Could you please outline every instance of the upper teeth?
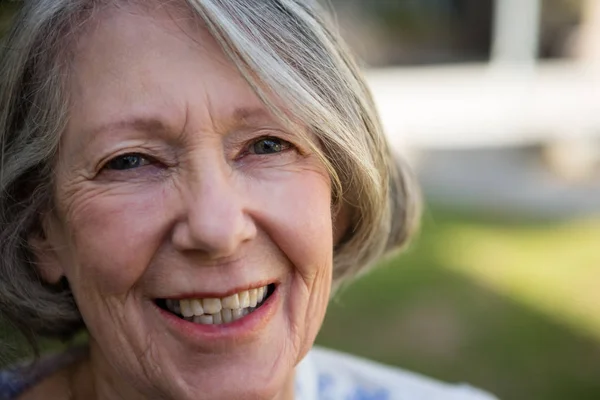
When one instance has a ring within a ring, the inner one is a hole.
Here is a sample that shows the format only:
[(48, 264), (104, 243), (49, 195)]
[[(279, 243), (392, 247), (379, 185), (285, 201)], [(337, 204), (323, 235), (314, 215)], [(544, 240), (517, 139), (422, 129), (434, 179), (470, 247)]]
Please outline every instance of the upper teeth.
[(167, 308), (175, 313), (180, 314), (187, 319), (192, 319), (195, 323), (211, 324), (226, 323), (231, 322), (244, 316), (251, 312), (250, 308), (256, 307), (258, 303), (262, 302), (265, 298), (267, 294), (267, 286), (244, 291), (222, 298), (187, 299), (177, 300), (166, 299), (166, 304)]

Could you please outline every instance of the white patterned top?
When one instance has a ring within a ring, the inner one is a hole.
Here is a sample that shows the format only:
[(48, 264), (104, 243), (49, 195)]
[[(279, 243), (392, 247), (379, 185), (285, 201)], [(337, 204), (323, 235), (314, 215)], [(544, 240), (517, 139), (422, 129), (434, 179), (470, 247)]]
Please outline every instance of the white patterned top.
[(346, 354), (320, 348), (313, 348), (297, 368), (296, 377), (296, 400), (497, 400), (495, 397), (467, 385), (452, 385), (439, 382), (422, 376)]

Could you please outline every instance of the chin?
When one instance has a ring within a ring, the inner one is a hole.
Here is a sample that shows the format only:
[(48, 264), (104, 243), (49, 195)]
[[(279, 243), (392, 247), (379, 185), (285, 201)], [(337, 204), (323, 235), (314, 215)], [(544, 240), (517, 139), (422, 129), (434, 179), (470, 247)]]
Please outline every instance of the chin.
[(169, 366), (170, 373), (156, 378), (161, 380), (170, 375), (164, 386), (170, 388), (168, 397), (184, 400), (208, 399), (212, 400), (247, 399), (277, 399), (287, 390), (293, 390), (294, 369), (305, 353), (293, 340), (296, 336), (290, 334), (291, 328), (287, 325), (289, 320), (280, 308), (270, 319), (269, 325), (260, 330), (260, 334), (252, 337), (252, 340), (226, 341), (210, 347), (204, 344), (197, 348), (187, 342), (169, 340), (161, 345), (162, 349), (154, 360), (156, 365)]
[(201, 360), (197, 360), (196, 366), (189, 360), (182, 362), (178, 372), (171, 374), (173, 378), (164, 384), (169, 388), (174, 382), (179, 387), (168, 391), (174, 394), (181, 393), (171, 397), (186, 400), (208, 399), (213, 400), (246, 399), (277, 399), (293, 380), (296, 355), (290, 354), (277, 354), (274, 347), (263, 346), (243, 352), (238, 349), (237, 354), (227, 355), (203, 356)]

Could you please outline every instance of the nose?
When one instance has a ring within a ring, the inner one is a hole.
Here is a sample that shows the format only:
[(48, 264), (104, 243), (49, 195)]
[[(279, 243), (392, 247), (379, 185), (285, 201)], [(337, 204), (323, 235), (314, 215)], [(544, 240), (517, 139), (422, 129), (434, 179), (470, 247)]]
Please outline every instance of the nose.
[(176, 249), (180, 251), (202, 251), (209, 259), (214, 259), (233, 256), (241, 244), (252, 239), (256, 236), (256, 226), (245, 208), (246, 197), (239, 188), (241, 186), (227, 166), (219, 166), (214, 164), (209, 168), (199, 166), (185, 185), (184, 194), (184, 211), (181, 217), (174, 227), (172, 240)]

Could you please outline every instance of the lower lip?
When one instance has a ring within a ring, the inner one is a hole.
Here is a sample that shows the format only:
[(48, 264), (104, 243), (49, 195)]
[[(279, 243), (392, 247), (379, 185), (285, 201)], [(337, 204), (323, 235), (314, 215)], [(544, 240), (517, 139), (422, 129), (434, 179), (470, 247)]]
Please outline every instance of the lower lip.
[(251, 313), (237, 320), (230, 323), (220, 324), (200, 324), (187, 321), (166, 310), (156, 306), (162, 316), (166, 321), (169, 327), (177, 333), (194, 342), (204, 343), (209, 342), (233, 340), (237, 342), (246, 338), (250, 338), (259, 333), (269, 322), (275, 313), (279, 300), (279, 284), (274, 291), (262, 305)]

